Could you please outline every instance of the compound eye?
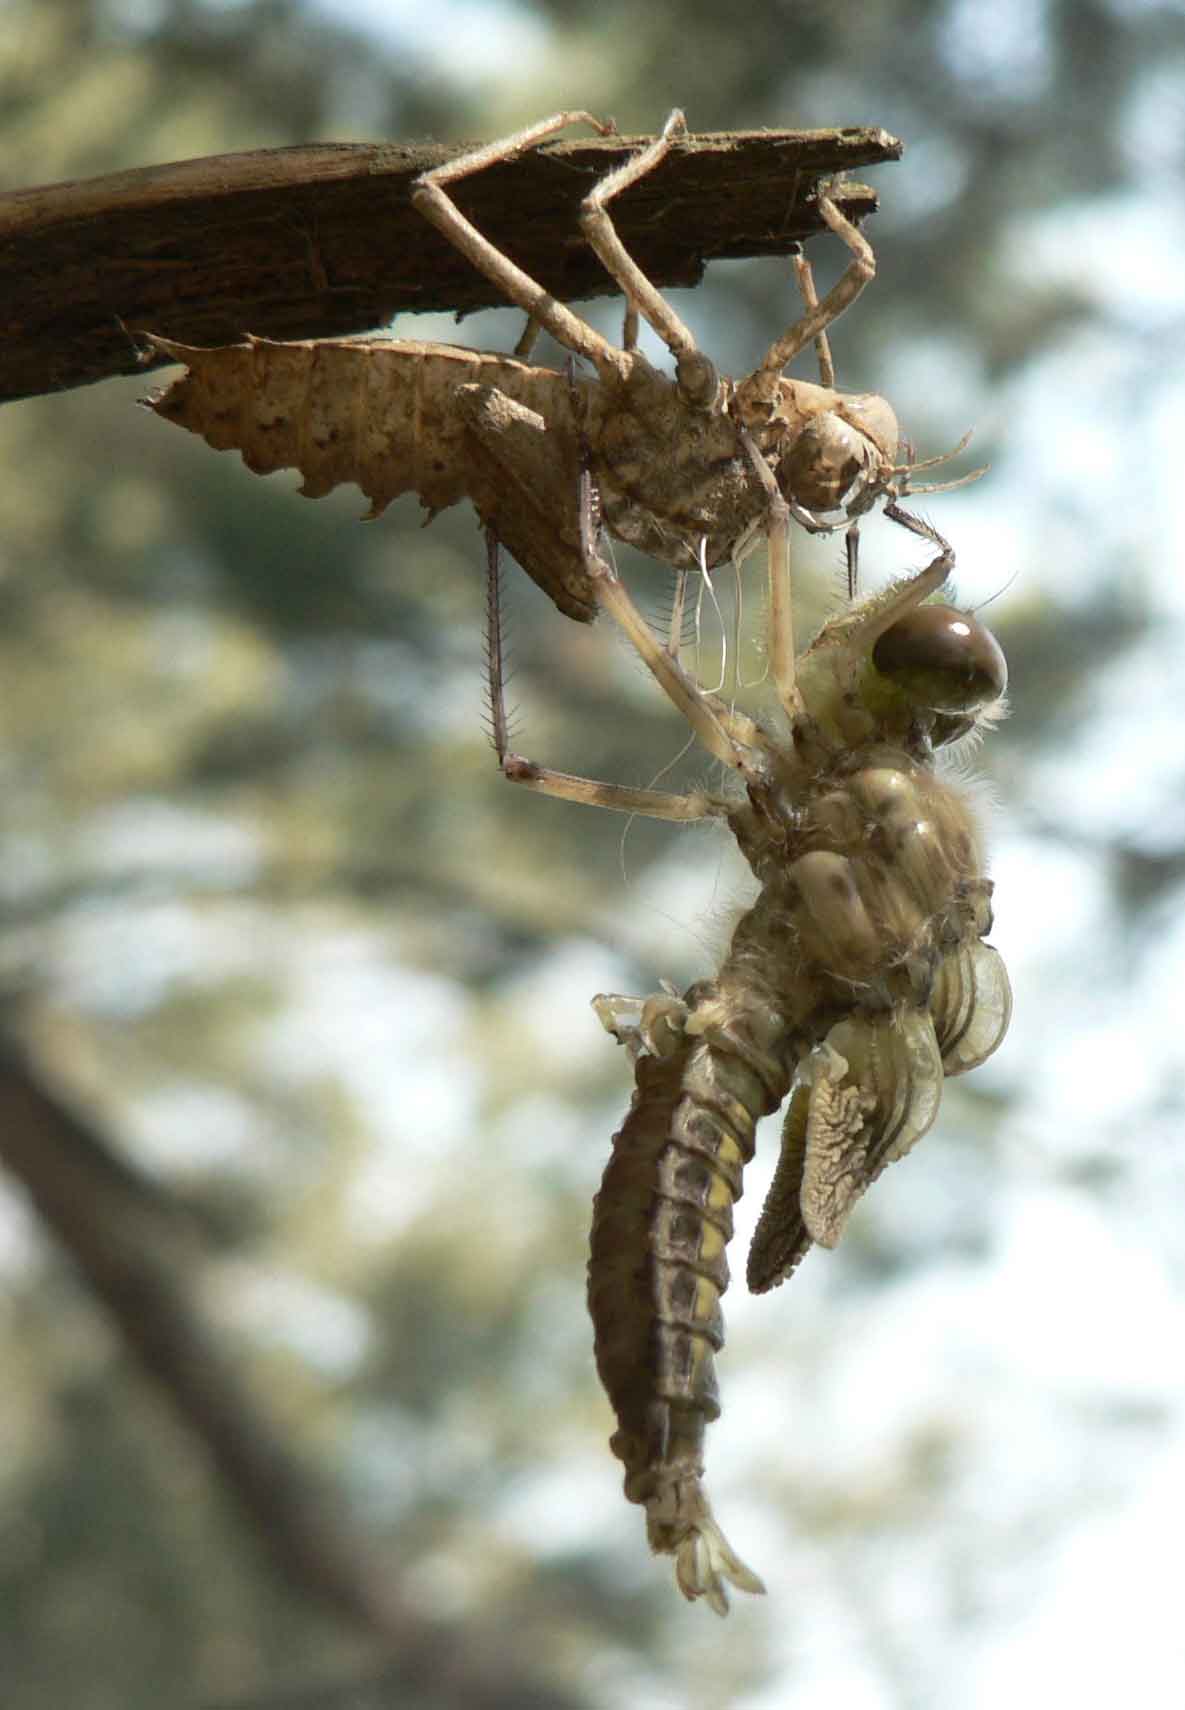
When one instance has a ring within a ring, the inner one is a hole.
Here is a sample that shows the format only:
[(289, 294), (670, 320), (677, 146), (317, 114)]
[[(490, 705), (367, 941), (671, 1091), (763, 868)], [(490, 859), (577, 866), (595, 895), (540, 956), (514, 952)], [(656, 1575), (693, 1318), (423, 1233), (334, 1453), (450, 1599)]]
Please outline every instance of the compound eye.
[(915, 706), (945, 713), (969, 713), (1001, 697), (1007, 685), (1007, 667), (1004, 655), (993, 635), (972, 616), (942, 604), (922, 605), (885, 631), (874, 645), (872, 659), (876, 670), (899, 686)]

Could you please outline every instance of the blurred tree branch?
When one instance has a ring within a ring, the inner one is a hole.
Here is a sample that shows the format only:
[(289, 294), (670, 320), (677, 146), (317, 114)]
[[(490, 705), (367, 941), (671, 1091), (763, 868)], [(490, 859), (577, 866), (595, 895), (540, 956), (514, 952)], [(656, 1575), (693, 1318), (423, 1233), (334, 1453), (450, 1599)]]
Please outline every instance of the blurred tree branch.
[[(216, 156), (0, 195), (0, 299), (5, 305), (5, 347), (0, 369), (0, 400), (71, 388), (145, 366), (128, 328), (201, 345), (234, 342), (248, 332), (283, 340), (340, 335), (381, 327), (400, 311), (451, 310), (460, 314), (501, 303), (495, 288), (417, 214), (407, 197), (412, 178), (460, 151), (435, 144), (322, 144)], [(708, 259), (783, 254), (822, 227), (811, 197), (820, 177), (899, 157), (902, 144), (880, 128), (862, 127), (811, 131), (721, 132), (691, 137), (613, 208), (622, 238), (635, 259), (658, 285), (696, 285)], [(551, 143), (475, 175), (457, 188), (457, 201), (492, 241), (563, 301), (610, 294), (616, 289), (579, 234), (578, 202), (599, 176), (636, 149), (639, 140), (613, 137)], [(837, 198), (851, 218), (860, 219), (877, 206), (872, 190), (847, 183)]]
[(421, 1623), (403, 1609), (393, 1578), (372, 1559), (372, 1549), (340, 1518), (342, 1507), (292, 1450), (264, 1402), (224, 1352), (218, 1330), (205, 1321), (194, 1300), (202, 1256), (195, 1227), (165, 1192), (113, 1155), (102, 1134), (43, 1079), (32, 1057), (9, 1035), (0, 1040), (0, 1161), (20, 1180), (39, 1214), (102, 1303), (146, 1373), (164, 1391), (177, 1414), (205, 1447), (218, 1476), (287, 1580), (355, 1624), (387, 1642), (405, 1640)]
[(359, 1703), (362, 1690), (375, 1705), (405, 1702), (409, 1689), (426, 1709), (464, 1702), (475, 1710), (579, 1710), (580, 1701), (519, 1662), (500, 1631), (483, 1634), (480, 1624), (433, 1621), (406, 1605), (399, 1590), (394, 1546), (389, 1565), (379, 1561), (373, 1545), (342, 1517), (345, 1505), (289, 1445), (283, 1427), (222, 1346), (222, 1338), (196, 1305), (202, 1257), (196, 1226), (166, 1191), (112, 1153), (102, 1134), (43, 1078), (31, 1054), (10, 1034), (0, 1035), (0, 1162), (22, 1183), (37, 1211), (105, 1307), (120, 1334), (186, 1426), (204, 1445), (222, 1487), (236, 1503), (257, 1541), (292, 1587), (376, 1640), (393, 1660), (365, 1681), (273, 1694), (269, 1704)]

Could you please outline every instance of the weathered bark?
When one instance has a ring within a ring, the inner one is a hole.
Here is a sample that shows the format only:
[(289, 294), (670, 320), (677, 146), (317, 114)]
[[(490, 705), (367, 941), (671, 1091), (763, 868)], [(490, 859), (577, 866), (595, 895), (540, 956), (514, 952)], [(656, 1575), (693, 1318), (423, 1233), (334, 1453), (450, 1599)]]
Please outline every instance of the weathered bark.
[[(138, 370), (143, 360), (124, 328), (144, 328), (198, 346), (235, 342), (247, 333), (279, 339), (335, 336), (381, 327), (402, 310), (471, 312), (501, 302), (496, 290), (415, 211), (407, 196), (413, 177), (461, 151), (437, 144), (327, 144), (210, 157), (0, 195), (0, 301), (3, 305), (0, 400), (59, 390)], [(723, 132), (690, 137), (612, 206), (624, 245), (659, 286), (694, 286), (709, 259), (784, 254), (821, 227), (811, 195), (821, 177), (900, 157), (901, 142), (877, 127), (811, 131)], [(612, 293), (615, 288), (578, 232), (578, 202), (600, 176), (635, 150), (640, 140), (613, 137), (547, 143), (456, 185), (456, 201), (492, 241), (564, 302)], [(865, 186), (845, 183), (833, 192), (844, 212), (857, 221), (876, 207), (876, 195)]]

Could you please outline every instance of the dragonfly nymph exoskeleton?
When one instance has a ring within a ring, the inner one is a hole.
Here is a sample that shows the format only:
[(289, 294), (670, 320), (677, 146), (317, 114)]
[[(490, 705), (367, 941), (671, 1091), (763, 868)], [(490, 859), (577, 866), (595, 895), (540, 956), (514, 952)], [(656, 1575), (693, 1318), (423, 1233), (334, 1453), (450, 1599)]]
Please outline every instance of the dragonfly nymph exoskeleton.
[[(366, 493), (374, 517), (403, 492), (417, 492), (429, 518), (468, 497), (483, 523), (567, 615), (588, 621), (599, 609), (585, 569), (576, 496), (580, 468), (591, 467), (608, 533), (675, 569), (728, 564), (742, 551), (765, 514), (765, 490), (741, 444), (741, 431), (750, 433), (800, 525), (814, 532), (847, 530), (852, 583), (859, 518), (879, 502), (974, 480), (979, 471), (938, 486), (918, 486), (915, 476), (963, 449), (917, 462), (902, 442), (894, 410), (882, 396), (838, 391), (825, 331), (859, 296), (875, 273), (874, 250), (822, 185), (814, 197), (820, 219), (848, 248), (848, 265), (820, 301), (806, 259), (794, 258), (806, 310), (741, 380), (721, 375), (688, 328), (628, 255), (611, 220), (610, 204), (680, 147), (695, 147), (677, 110), (659, 135), (593, 185), (582, 204), (580, 229), (627, 303), (626, 330), (618, 347), (527, 275), (478, 231), (453, 199), (456, 186), (468, 177), (525, 152), (576, 121), (607, 135), (613, 127), (584, 112), (562, 113), (433, 168), (414, 182), (412, 203), (530, 319), (514, 355), (422, 341), (381, 338), (276, 342), (261, 338), (204, 350), (146, 333), (148, 345), (185, 363), (190, 371), (149, 404), (220, 449), (236, 448), (257, 473), (296, 467), (309, 498), (352, 480)], [(540, 328), (583, 366), (576, 376), (526, 360)], [(639, 313), (648, 321), (674, 359), (673, 377), (654, 366), (636, 345)], [(783, 371), (797, 354), (812, 345), (818, 356), (819, 382), (790, 378)]]

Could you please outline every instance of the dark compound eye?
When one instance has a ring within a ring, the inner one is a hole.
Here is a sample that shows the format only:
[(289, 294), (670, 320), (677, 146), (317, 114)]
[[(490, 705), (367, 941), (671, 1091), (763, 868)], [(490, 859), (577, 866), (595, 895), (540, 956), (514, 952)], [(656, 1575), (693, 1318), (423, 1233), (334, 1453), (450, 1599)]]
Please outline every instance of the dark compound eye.
[(972, 616), (945, 605), (923, 605), (889, 628), (874, 645), (872, 656), (875, 669), (899, 686), (916, 706), (946, 713), (971, 712), (1002, 696), (1008, 680), (1005, 656), (993, 635)]

